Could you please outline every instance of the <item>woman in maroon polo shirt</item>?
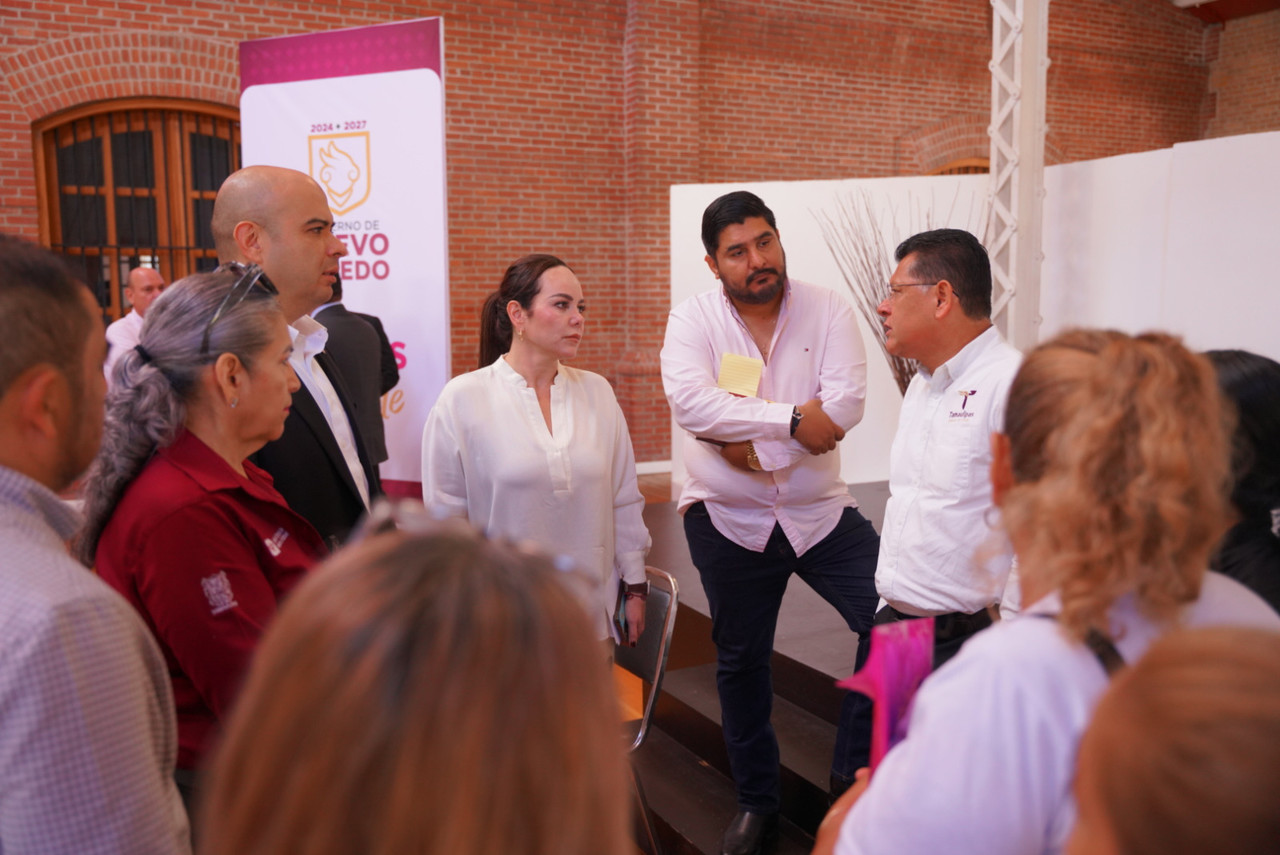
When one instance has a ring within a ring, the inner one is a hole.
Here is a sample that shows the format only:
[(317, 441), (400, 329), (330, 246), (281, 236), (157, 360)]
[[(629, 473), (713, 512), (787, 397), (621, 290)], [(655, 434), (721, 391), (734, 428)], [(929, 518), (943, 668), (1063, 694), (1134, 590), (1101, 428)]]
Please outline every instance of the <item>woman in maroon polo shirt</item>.
[(268, 476), (245, 458), (281, 434), (298, 381), (289, 363), (292, 342), (273, 287), (257, 267), (232, 266), (214, 273), (193, 275), (174, 284), (149, 309), (138, 346), (120, 356), (108, 400), (102, 446), (85, 485), (85, 524), (76, 546), (79, 556), (138, 609), (161, 645), (171, 672), (179, 732), (178, 779), (185, 798), (218, 722), (227, 714), (256, 644), (281, 599), (326, 550), (316, 530), (288, 507)]

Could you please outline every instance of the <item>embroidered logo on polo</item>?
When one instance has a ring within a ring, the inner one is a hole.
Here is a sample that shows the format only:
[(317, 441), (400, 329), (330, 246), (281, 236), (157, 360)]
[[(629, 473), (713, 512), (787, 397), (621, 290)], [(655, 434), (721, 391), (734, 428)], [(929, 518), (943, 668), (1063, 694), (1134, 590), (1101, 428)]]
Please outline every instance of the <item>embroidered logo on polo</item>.
[(273, 557), (278, 557), (281, 553), (284, 542), (289, 537), (289, 533), (281, 526), (271, 538), (264, 538), (264, 544)]
[(970, 398), (978, 394), (978, 390), (961, 390), (957, 393), (962, 397), (961, 409), (957, 410), (950, 410), (949, 415), (951, 421), (967, 419), (975, 417), (975, 413), (967, 410), (967, 405)]
[(238, 604), (235, 599), (230, 582), (224, 570), (201, 579), (201, 586), (204, 594), (211, 608), (211, 614), (217, 615), (236, 607)]

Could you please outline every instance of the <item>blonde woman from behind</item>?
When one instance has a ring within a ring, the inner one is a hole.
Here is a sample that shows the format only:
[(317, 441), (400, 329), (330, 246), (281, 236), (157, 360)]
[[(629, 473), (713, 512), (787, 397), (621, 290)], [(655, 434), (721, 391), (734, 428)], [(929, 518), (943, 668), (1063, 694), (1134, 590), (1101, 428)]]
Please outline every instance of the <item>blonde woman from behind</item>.
[(1124, 662), (1135, 662), (1155, 639), (1180, 626), (1235, 625), (1280, 629), (1280, 620), (1260, 598), (1229, 578), (1205, 571), (1212, 550), (1227, 524), (1231, 425), (1210, 364), (1171, 336), (1081, 330), (1062, 334), (1029, 352), (1010, 388), (1005, 434), (993, 437), (992, 494), (1019, 563), (1026, 609), (1017, 619), (1001, 622), (973, 637), (956, 657), (924, 681), (911, 713), (907, 738), (888, 753), (863, 793), (857, 786), (834, 806), (814, 852), (979, 855), (1060, 853), (1075, 821), (1075, 805), (1070, 793), (1078, 742), (1110, 678), (1091, 642), (1110, 641)]
[(204, 811), (204, 855), (340, 855), (499, 853), (506, 855), (621, 855), (629, 850), (626, 777), (616, 698), (582, 602), (549, 560), (479, 536), (460, 520), (424, 534), (381, 533), (340, 553), (299, 586), (267, 633), (214, 764)]

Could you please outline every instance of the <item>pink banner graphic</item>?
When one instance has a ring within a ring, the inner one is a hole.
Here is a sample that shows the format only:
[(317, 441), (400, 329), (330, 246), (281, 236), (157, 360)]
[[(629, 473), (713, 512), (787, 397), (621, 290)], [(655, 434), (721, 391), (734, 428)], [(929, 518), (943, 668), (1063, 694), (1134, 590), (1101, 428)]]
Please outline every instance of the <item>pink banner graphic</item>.
[(333, 230), (348, 250), (339, 265), (347, 309), (380, 317), (400, 370), (400, 383), (380, 400), (389, 458), (381, 465), (382, 482), (393, 496), (421, 492), (421, 430), (431, 407), (450, 374), (442, 19), (433, 18), (241, 43), (241, 107), (243, 164), (270, 164), (307, 172), (325, 192), (334, 220)]
[(341, 77), (423, 68), (430, 69), (443, 76), (441, 18), (431, 18), (321, 33), (305, 34), (240, 43), (241, 92), (255, 85)]

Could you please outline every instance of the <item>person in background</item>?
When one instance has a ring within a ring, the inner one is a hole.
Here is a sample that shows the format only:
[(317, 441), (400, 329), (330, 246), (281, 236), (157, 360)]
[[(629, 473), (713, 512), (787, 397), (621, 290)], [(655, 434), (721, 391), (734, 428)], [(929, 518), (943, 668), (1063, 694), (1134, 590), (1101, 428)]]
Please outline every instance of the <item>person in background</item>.
[(199, 814), (206, 829), (202, 855), (266, 855), (288, 850), (312, 855), (502, 853), (506, 855), (625, 855), (634, 851), (629, 839), (627, 775), (611, 678), (593, 641), (598, 629), (569, 583), (578, 574), (555, 569), (550, 559), (505, 542), (487, 541), (459, 519), (431, 527), (377, 534), (352, 546), (315, 571), (295, 592), (267, 633), (212, 767), (208, 798)]
[(106, 385), (102, 370), (106, 347), (99, 306), (56, 255), (14, 237), (0, 234), (0, 492), (0, 738), (0, 849), (9, 853), (49, 853), (53, 855), (167, 855), (191, 852), (187, 819), (173, 779), (176, 737), (174, 704), (163, 657), (142, 622), (124, 599), (67, 554), (67, 542), (78, 525), (78, 515), (59, 497), (92, 461), (100, 441)]
[(159, 271), (149, 267), (137, 267), (129, 271), (123, 293), (131, 305), (130, 312), (107, 327), (106, 336), (109, 348), (104, 370), (108, 383), (112, 383), (112, 370), (120, 355), (137, 344), (147, 309), (164, 290), (166, 283)]
[(430, 412), (422, 436), (423, 501), (466, 519), (490, 535), (529, 540), (554, 553), (567, 555), (600, 581), (594, 609), (597, 637), (608, 639), (620, 598), (626, 627), (622, 643), (634, 643), (643, 631), (647, 580), (644, 561), (651, 540), (642, 518), (644, 499), (639, 491), (633, 449), (624, 418), (609, 382), (599, 375), (562, 364), (576, 357), (585, 330), (583, 289), (576, 275), (562, 260), (548, 254), (534, 254), (513, 262), (481, 311), (480, 369), (449, 380)]
[(1061, 852), (1076, 817), (1070, 787), (1080, 738), (1113, 670), (1139, 659), (1152, 642), (1174, 628), (1227, 625), (1280, 631), (1280, 618), (1260, 598), (1231, 578), (1207, 571), (1208, 559), (1227, 521), (1231, 427), (1210, 363), (1166, 334), (1071, 331), (1041, 344), (1029, 353), (1011, 384), (1004, 433), (993, 436), (992, 494), (1018, 559), (1026, 607), (1016, 620), (1002, 621), (974, 636), (953, 659), (925, 680), (914, 700), (905, 739), (889, 751), (867, 787), (856, 786), (834, 805), (816, 843), (815, 854), (948, 852), (996, 855)]
[(1212, 568), (1245, 584), (1280, 612), (1280, 363), (1261, 355), (1239, 350), (1214, 350), (1206, 354), (1215, 367), (1221, 388), (1237, 412), (1232, 499), (1235, 516), (1234, 524), (1224, 537), (1211, 561)]
[(1121, 671), (1100, 701), (1081, 741), (1074, 791), (1079, 813), (1066, 855), (1272, 855), (1280, 842), (1280, 633), (1238, 628), (1212, 628), (1174, 632), (1156, 642), (1134, 666)]
[(343, 294), (341, 280), (335, 276), (332, 299), (314, 311), (311, 316), (329, 331), (325, 349), (337, 365), (351, 393), (357, 423), (373, 464), (381, 463), (388, 458), (380, 399), (399, 382), (399, 374), (395, 356), (380, 320), (375, 316), (349, 311), (342, 303)]
[(235, 697), (254, 647), (281, 600), (327, 550), (316, 531), (287, 505), (266, 474), (246, 458), (281, 434), (298, 381), (290, 364), (291, 342), (282, 311), (259, 267), (232, 268), (188, 277), (175, 284), (151, 308), (138, 346), (123, 355), (117, 369), (117, 384), (108, 397), (103, 445), (85, 483), (85, 524), (77, 543), (78, 555), (138, 610), (160, 643), (167, 662), (178, 712), (178, 781), (188, 801), (206, 750)]

